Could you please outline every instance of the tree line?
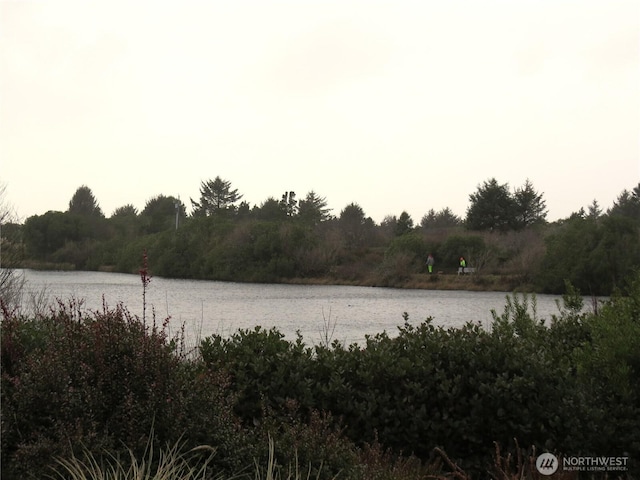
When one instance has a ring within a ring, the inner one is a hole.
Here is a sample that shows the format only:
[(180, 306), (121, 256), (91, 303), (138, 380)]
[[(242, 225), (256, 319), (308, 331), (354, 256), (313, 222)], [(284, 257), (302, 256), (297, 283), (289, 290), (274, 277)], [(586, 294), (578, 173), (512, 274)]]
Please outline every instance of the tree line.
[(606, 212), (595, 202), (564, 219), (548, 223), (544, 197), (528, 179), (523, 186), (513, 189), (491, 177), (470, 194), (465, 219), (456, 215), (448, 208), (428, 211), (417, 225), (406, 211), (375, 223), (356, 202), (345, 206), (337, 216), (332, 214), (325, 198), (312, 191), (299, 199), (294, 191), (284, 192), (280, 198), (270, 197), (259, 205), (250, 206), (230, 181), (219, 177), (201, 182), (198, 199), (190, 199), (190, 213), (181, 199), (160, 194), (148, 200), (140, 213), (132, 204), (122, 205), (106, 218), (90, 188), (84, 184), (74, 192), (66, 212), (52, 211), (27, 218), (24, 224), (11, 223), (2, 226), (3, 262), (26, 267), (138, 272), (142, 250), (147, 250), (153, 274), (162, 276), (222, 280), (273, 282), (305, 277), (329, 281), (391, 286), (409, 286), (426, 272), (424, 261), (430, 252), (436, 257), (434, 287), (444, 274), (454, 272), (461, 255), (477, 270), (476, 282), (488, 281), (493, 275), (507, 279), (509, 288), (524, 288), (560, 294), (567, 279), (587, 294), (609, 294), (634, 269), (640, 267), (640, 185), (622, 192)]

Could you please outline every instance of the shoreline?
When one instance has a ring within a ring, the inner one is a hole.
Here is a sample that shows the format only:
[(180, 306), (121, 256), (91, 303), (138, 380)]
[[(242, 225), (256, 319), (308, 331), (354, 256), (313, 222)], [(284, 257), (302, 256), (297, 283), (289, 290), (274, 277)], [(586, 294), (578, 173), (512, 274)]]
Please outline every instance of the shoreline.
[[(535, 290), (532, 284), (522, 281), (522, 277), (518, 275), (502, 275), (475, 273), (464, 275), (440, 272), (431, 274), (425, 273), (410, 274), (407, 278), (395, 279), (385, 279), (379, 276), (370, 276), (366, 278), (349, 279), (336, 277), (331, 275), (319, 277), (307, 277), (279, 278), (272, 281), (264, 281), (240, 279), (184, 278), (191, 280), (226, 281), (245, 283), (262, 283), (304, 285), (334, 285), (427, 290), (452, 290), (518, 293), (543, 293)], [(39, 271), (77, 271), (71, 264), (39, 263), (27, 262), (17, 268)], [(120, 272), (111, 266), (105, 265), (91, 271), (110, 273), (123, 273), (136, 274), (139, 272)]]
[(532, 285), (521, 282), (516, 276), (471, 274), (462, 276), (454, 274), (412, 274), (409, 279), (393, 282), (384, 282), (379, 279), (366, 279), (350, 280), (327, 277), (281, 279), (276, 283), (304, 285), (336, 285), (407, 289), (426, 290), (455, 290), (495, 292), (542, 293), (535, 291)]

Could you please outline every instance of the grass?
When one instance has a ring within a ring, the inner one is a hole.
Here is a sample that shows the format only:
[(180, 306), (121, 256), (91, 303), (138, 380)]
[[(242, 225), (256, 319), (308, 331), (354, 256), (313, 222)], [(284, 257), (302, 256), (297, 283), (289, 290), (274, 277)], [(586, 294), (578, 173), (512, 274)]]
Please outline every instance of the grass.
[(372, 275), (365, 278), (348, 279), (336, 277), (316, 278), (303, 278), (281, 279), (282, 283), (288, 284), (315, 285), (374, 286), (382, 286), (396, 288), (435, 290), (495, 291), (503, 292), (520, 291), (535, 291), (534, 285), (524, 284), (518, 275), (502, 275), (486, 274), (458, 275), (454, 273), (442, 273), (435, 271), (431, 275), (424, 273), (416, 273), (401, 281), (386, 283), (378, 276)]
[[(156, 453), (153, 447), (153, 436), (150, 436), (143, 459), (137, 459), (130, 449), (128, 461), (118, 458), (105, 451), (103, 456), (98, 457), (85, 448), (80, 456), (73, 455), (67, 459), (56, 459), (57, 466), (50, 478), (54, 480), (192, 480), (203, 479), (231, 480), (248, 479), (248, 474), (240, 476), (226, 477), (211, 471), (208, 467), (216, 451), (212, 446), (200, 446), (184, 452), (184, 443), (179, 442)], [(261, 466), (256, 462), (254, 480), (312, 480), (311, 464), (306, 471), (301, 470), (297, 457), (294, 463), (286, 467), (279, 465), (275, 456), (274, 441), (269, 437), (269, 454), (266, 466)], [(315, 480), (320, 478), (321, 467), (316, 475)]]
[[(294, 464), (289, 466), (285, 469), (278, 464), (275, 456), (273, 439), (269, 436), (269, 455), (266, 469), (260, 467), (256, 462), (255, 480), (312, 480), (311, 473), (311, 466), (310, 464), (306, 472), (302, 472), (299, 465), (297, 455), (296, 456)], [(323, 469), (319, 468), (316, 476), (316, 480), (320, 479), (321, 470)], [(332, 478), (337, 478), (337, 476)]]
[(206, 472), (208, 465), (215, 453), (215, 449), (208, 446), (196, 447), (183, 453), (183, 444), (179, 442), (156, 453), (153, 447), (153, 436), (148, 441), (146, 450), (142, 459), (137, 459), (131, 451), (129, 461), (122, 460), (107, 452), (101, 457), (97, 457), (86, 449), (81, 456), (74, 455), (67, 459), (57, 459), (57, 467), (50, 479), (92, 480), (190, 480), (211, 478), (210, 472)]

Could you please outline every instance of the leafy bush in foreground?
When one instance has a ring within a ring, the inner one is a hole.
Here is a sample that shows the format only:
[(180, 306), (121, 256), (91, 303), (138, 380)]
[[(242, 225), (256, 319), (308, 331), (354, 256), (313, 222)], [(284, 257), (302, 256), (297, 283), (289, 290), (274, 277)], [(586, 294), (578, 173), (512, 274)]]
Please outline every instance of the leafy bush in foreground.
[[(459, 329), (435, 328), (430, 319), (416, 326), (407, 321), (393, 339), (386, 332), (367, 338), (366, 345), (304, 347), (300, 339), (294, 344), (285, 341), (277, 331), (242, 331), (227, 340), (215, 335), (204, 341), (201, 347), (203, 361), (220, 369), (225, 365), (231, 373), (231, 386), (238, 394), (237, 412), (246, 423), (259, 418), (260, 406), (277, 408), (291, 401), (302, 407), (330, 412), (342, 424), (346, 436), (359, 446), (377, 441), (398, 453), (413, 454), (426, 461), (438, 445), (465, 468), (478, 472), (484, 471), (496, 443), (509, 446), (515, 437), (524, 445), (534, 445), (539, 450), (585, 455), (640, 455), (640, 393), (637, 386), (640, 382), (640, 322), (639, 318), (640, 280), (636, 280), (625, 295), (614, 296), (596, 315), (581, 313), (582, 301), (577, 290), (565, 297), (565, 307), (548, 322), (535, 315), (535, 297), (509, 298), (502, 314), (495, 313), (491, 331), (471, 323)], [(282, 409), (280, 419), (289, 414)]]
[(71, 301), (67, 304), (62, 303), (46, 317), (28, 320), (4, 310), (2, 328), (2, 478), (26, 478), (28, 473), (44, 471), (56, 456), (68, 456), (73, 448), (83, 446), (91, 452), (106, 450), (126, 453), (125, 445), (136, 454), (144, 453), (150, 432), (155, 432), (154, 441), (160, 445), (174, 442), (182, 436), (189, 443), (205, 441), (219, 450), (221, 462), (232, 462), (247, 446), (231, 410), (232, 403), (225, 389), (227, 381), (223, 374), (202, 370), (200, 366), (179, 357), (160, 326), (146, 324), (120, 306), (91, 314), (84, 313), (79, 303)]
[[(558, 315), (545, 322), (535, 316), (535, 297), (508, 298), (503, 312), (495, 314), (490, 331), (474, 323), (455, 330), (435, 327), (430, 319), (414, 326), (407, 317), (394, 338), (386, 333), (368, 337), (364, 345), (331, 344), (307, 347), (301, 337), (290, 343), (276, 330), (242, 330), (228, 338), (213, 335), (202, 342), (198, 359), (186, 356), (160, 326), (129, 315), (123, 306), (87, 314), (78, 302), (61, 303), (46, 316), (28, 319), (4, 308), (2, 324), (2, 479), (42, 478), (58, 458), (70, 458), (83, 447), (90, 455), (110, 454), (125, 461), (125, 468), (136, 458), (143, 458), (150, 441), (156, 449), (183, 440), (186, 450), (205, 444), (217, 449), (209, 465), (216, 474), (253, 478), (253, 462), (269, 463), (269, 438), (280, 465), (303, 465), (312, 478), (381, 479), (425, 478), (448, 469), (484, 477), (498, 446), (510, 446), (517, 439), (515, 455), (531, 455), (517, 445), (569, 455), (628, 456), (637, 462), (640, 452), (640, 275), (624, 290), (599, 307), (597, 314), (582, 313), (582, 301), (575, 291), (568, 294)], [(494, 467), (504, 469), (506, 464), (496, 460)], [(631, 463), (632, 474), (638, 473), (637, 463)]]

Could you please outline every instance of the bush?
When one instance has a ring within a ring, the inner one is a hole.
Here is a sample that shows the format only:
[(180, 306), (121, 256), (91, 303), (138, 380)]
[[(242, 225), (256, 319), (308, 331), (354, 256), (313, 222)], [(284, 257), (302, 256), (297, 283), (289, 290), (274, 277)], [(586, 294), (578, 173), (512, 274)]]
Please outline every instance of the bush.
[(477, 477), (485, 476), (497, 445), (511, 445), (513, 439), (540, 452), (574, 455), (640, 456), (640, 343), (640, 274), (635, 275), (628, 287), (600, 306), (597, 313), (582, 313), (582, 297), (569, 284), (560, 313), (547, 322), (536, 317), (534, 297), (507, 297), (504, 312), (495, 313), (490, 331), (472, 323), (453, 330), (434, 326), (430, 319), (415, 325), (407, 317), (394, 338), (385, 333), (367, 337), (365, 345), (326, 344), (308, 348), (301, 337), (289, 343), (277, 329), (242, 330), (228, 338), (213, 336), (202, 341), (197, 359), (179, 350), (180, 340), (166, 338), (163, 326), (133, 317), (121, 306), (87, 314), (77, 301), (60, 304), (46, 316), (28, 319), (4, 308), (2, 326), (2, 477), (10, 480), (46, 474), (56, 457), (71, 458), (74, 449), (83, 444), (91, 455), (109, 452), (121, 458), (142, 458), (150, 441), (155, 449), (182, 439), (186, 449), (208, 444), (218, 452), (209, 465), (218, 473), (245, 472), (254, 461), (268, 462), (267, 440), (271, 438), (281, 465), (311, 465), (312, 478), (331, 478), (340, 472), (341, 478), (421, 478), (436, 455)]
[(148, 324), (128, 313), (122, 306), (93, 313), (84, 312), (81, 304), (72, 301), (60, 304), (49, 316), (29, 321), (5, 310), (2, 326), (2, 478), (24, 478), (27, 472), (45, 472), (55, 457), (69, 456), (72, 447), (82, 444), (91, 452), (109, 451), (122, 452), (124, 443), (138, 455), (144, 451), (149, 434), (153, 430), (157, 444), (172, 443), (185, 434), (185, 440), (211, 444), (226, 452), (247, 450), (231, 411), (231, 401), (225, 392), (226, 381), (223, 377), (199, 368), (180, 358), (175, 348), (176, 342), (170, 342), (165, 333), (164, 325)]

